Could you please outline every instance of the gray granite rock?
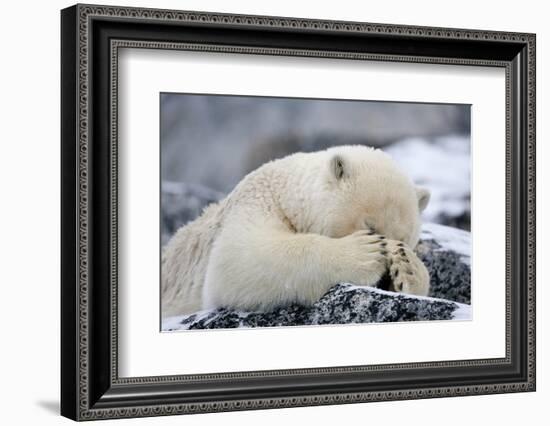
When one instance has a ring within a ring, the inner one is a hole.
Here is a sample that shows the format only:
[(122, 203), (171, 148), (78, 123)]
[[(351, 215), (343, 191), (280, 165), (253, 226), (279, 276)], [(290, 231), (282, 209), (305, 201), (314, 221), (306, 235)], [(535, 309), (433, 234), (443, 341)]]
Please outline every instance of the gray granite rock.
[(430, 273), (430, 296), (462, 303), (470, 304), (471, 296), (471, 271), (470, 264), (471, 238), (469, 232), (436, 224), (424, 224), (421, 235), (421, 240), (415, 250), (420, 259), (424, 262)]
[(468, 307), (449, 301), (437, 299), (413, 297), (394, 293), (374, 288), (360, 287), (350, 284), (341, 283), (334, 286), (314, 305), (307, 307), (295, 304), (266, 313), (234, 311), (226, 308), (207, 311), (202, 311), (192, 315), (169, 319), (163, 326), (164, 331), (191, 329), (210, 329), (225, 328), (294, 326), (313, 325), (412, 321), (443, 320), (450, 320), (454, 318), (456, 312), (460, 311), (464, 316), (464, 311), (468, 311)]

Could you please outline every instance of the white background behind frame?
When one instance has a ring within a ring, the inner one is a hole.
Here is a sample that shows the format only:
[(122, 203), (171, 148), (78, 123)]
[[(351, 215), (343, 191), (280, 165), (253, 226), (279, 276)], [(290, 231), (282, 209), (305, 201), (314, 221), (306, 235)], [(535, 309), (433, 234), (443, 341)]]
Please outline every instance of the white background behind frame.
[[(119, 50), (119, 310), (119, 376), (124, 377), (375, 364), (503, 357), (505, 353), (505, 232), (505, 76), (502, 68), (339, 60), (328, 59), (123, 48)], [(240, 95), (453, 103), (472, 104), (472, 281), (473, 321), (459, 322), (441, 321), (406, 323), (267, 328), (159, 333), (159, 154), (159, 92), (230, 94)], [(493, 173), (482, 173), (490, 162)]]
[[(3, 284), (0, 297), (3, 341), (10, 350), (3, 350), (1, 368), (3, 384), (0, 394), (9, 403), (2, 407), (2, 420), (11, 425), (39, 424), (43, 426), (74, 424), (59, 415), (60, 335), (59, 297), (60, 263), (60, 199), (59, 182), (60, 88), (59, 9), (73, 4), (71, 0), (30, 1), (24, 2), (6, 2), (3, 11), (6, 17), (25, 17), (25, 23), (33, 31), (21, 31), (21, 19), (6, 19), (0, 30), (3, 39), (10, 40), (17, 33), (17, 42), (3, 44), (3, 54), (7, 64), (18, 64), (2, 68), (0, 107), (10, 116), (0, 126), (0, 165), (2, 194), (9, 207), (0, 211), (2, 237), (0, 248), (4, 261), (0, 270), (0, 280)], [(544, 77), (550, 75), (550, 29), (547, 18), (547, 5), (539, 0), (524, 0), (521, 4), (504, 0), (468, 0), (446, 5), (436, 0), (377, 2), (358, 2), (354, 0), (331, 2), (284, 0), (231, 0), (101, 0), (103, 4), (257, 14), (480, 29), (537, 32), (537, 115), (544, 118), (550, 115), (550, 79)], [(313, 420), (319, 426), (365, 421), (371, 424), (406, 424), (412, 426), (460, 426), (479, 423), (480, 416), (490, 414), (491, 422), (503, 426), (515, 426), (526, 423), (539, 424), (547, 415), (550, 396), (550, 366), (544, 361), (537, 364), (537, 392), (401, 401), (367, 404), (336, 405), (195, 415), (102, 421), (101, 426), (139, 425), (240, 426), (308, 424)], [(537, 281), (544, 284), (550, 282), (550, 269), (545, 266), (550, 253), (550, 224), (543, 218), (550, 217), (550, 167), (550, 143), (538, 143), (537, 148)], [(550, 290), (546, 284), (537, 287), (537, 359), (544, 360), (550, 356)], [(539, 119), (536, 124), (538, 141), (550, 141), (550, 121)], [(29, 99), (33, 99), (32, 108), (33, 126), (29, 125)], [(38, 69), (39, 78), (29, 78), (29, 71)], [(32, 248), (32, 268), (28, 265), (31, 240)], [(26, 158), (25, 168), (15, 159)], [(37, 354), (31, 361), (25, 354)], [(23, 311), (21, 304), (22, 296), (26, 301)], [(41, 35), (37, 50), (37, 34)]]

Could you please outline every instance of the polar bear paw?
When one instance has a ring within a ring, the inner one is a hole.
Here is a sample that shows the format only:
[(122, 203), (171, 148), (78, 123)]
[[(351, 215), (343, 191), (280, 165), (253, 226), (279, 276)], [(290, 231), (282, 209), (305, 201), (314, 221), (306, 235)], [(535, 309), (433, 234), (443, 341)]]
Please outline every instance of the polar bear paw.
[(403, 293), (423, 296), (427, 296), (429, 291), (430, 281), (429, 273), (426, 267), (409, 246), (399, 241), (388, 240), (386, 245), (388, 261), (388, 268), (392, 283), (390, 290)]
[(338, 273), (339, 279), (359, 285), (373, 286), (386, 274), (388, 264), (387, 257), (389, 253), (385, 248), (386, 244), (386, 238), (373, 232), (366, 230), (362, 230), (336, 240), (339, 244), (337, 245), (339, 256), (338, 269), (342, 270)]

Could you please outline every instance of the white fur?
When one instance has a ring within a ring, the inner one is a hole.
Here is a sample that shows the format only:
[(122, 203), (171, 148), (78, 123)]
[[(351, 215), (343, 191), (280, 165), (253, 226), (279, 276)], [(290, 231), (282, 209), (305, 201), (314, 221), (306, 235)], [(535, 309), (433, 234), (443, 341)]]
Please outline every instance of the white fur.
[[(407, 264), (396, 262), (396, 253), (384, 253), (384, 246), (402, 241), (412, 248), (417, 244), (420, 226), (419, 212), (427, 203), (430, 193), (416, 188), (408, 178), (399, 171), (389, 156), (381, 151), (361, 146), (344, 146), (313, 153), (299, 153), (265, 164), (245, 177), (225, 199), (206, 208), (199, 218), (179, 229), (165, 248), (162, 258), (162, 317), (191, 313), (203, 309), (225, 306), (245, 310), (269, 310), (275, 307), (295, 302), (306, 304), (314, 303), (335, 283), (344, 281), (367, 286), (374, 285), (387, 270), (415, 265), (414, 270), (424, 268), (418, 275), (395, 288), (408, 293), (427, 295), (429, 278), (425, 268), (412, 251), (407, 250)], [(386, 240), (381, 239), (379, 234), (386, 236)]]

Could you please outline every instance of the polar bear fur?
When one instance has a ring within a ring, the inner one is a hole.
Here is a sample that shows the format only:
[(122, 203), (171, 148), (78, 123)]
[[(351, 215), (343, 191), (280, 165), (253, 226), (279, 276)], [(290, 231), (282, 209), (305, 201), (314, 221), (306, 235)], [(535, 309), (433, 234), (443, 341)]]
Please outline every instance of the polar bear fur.
[(412, 251), (418, 242), (420, 226), (420, 212), (425, 208), (429, 198), (429, 192), (417, 188), (397, 167), (390, 157), (382, 151), (362, 146), (343, 146), (312, 153), (297, 153), (265, 164), (246, 176), (225, 199), (207, 207), (199, 218), (179, 229), (165, 247), (162, 257), (162, 317), (188, 314), (204, 309), (223, 307), (253, 311), (268, 311), (278, 306), (294, 303), (313, 304), (335, 283), (345, 282), (368, 286), (376, 285), (385, 274), (390, 273), (394, 283), (393, 290), (422, 295), (428, 294), (429, 276), (425, 267)]

